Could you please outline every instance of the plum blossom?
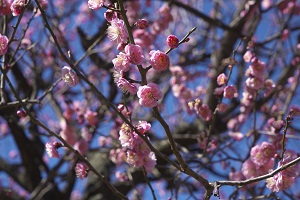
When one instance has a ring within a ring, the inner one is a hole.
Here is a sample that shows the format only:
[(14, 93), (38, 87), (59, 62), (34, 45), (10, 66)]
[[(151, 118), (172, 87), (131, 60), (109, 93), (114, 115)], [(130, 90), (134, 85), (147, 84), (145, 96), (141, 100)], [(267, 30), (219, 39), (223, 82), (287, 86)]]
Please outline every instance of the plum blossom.
[(226, 85), (226, 84), (228, 80), (227, 76), (223, 73), (221, 73), (217, 78), (217, 83), (219, 86)]
[(101, 8), (101, 6), (102, 8), (106, 0), (88, 0), (88, 5), (90, 9), (97, 10)]
[(20, 15), (25, 7), (25, 0), (14, 0), (12, 4), (11, 5), (10, 10), (11, 8), (12, 14), (13, 16), (17, 16)]
[(131, 63), (137, 65), (141, 65), (143, 62), (145, 58), (144, 57), (143, 52), (141, 46), (137, 45), (129, 44), (127, 46), (126, 44), (125, 51), (126, 55), (127, 55), (130, 62)]
[(148, 85), (140, 86), (137, 92), (137, 97), (138, 95), (140, 105), (144, 106), (148, 108), (151, 108), (157, 106), (158, 102), (162, 97), (163, 95), (161, 91), (160, 90), (158, 85), (154, 83), (149, 83)]
[(0, 56), (5, 54), (7, 52), (8, 48), (8, 41), (9, 41), (7, 37), (5, 35), (1, 35), (0, 33)]
[(271, 158), (273, 158), (276, 152), (274, 145), (270, 143), (266, 142), (262, 142), (262, 143), (253, 147), (252, 148), (250, 153), (251, 157), (251, 159), (255, 165), (262, 166), (268, 163)]
[(115, 41), (119, 44), (120, 43), (125, 43), (127, 42), (128, 34), (127, 30), (125, 26), (125, 24), (123, 20), (117, 18), (113, 18), (110, 25), (107, 30), (108, 37), (111, 41)]
[(136, 26), (140, 29), (146, 29), (148, 27), (148, 23), (146, 19), (140, 19), (136, 22)]
[(72, 68), (68, 66), (64, 66), (62, 69), (62, 78), (66, 84), (67, 83), (70, 87), (73, 87), (78, 84), (79, 80), (77, 76), (75, 71), (73, 70), (72, 69)]
[(224, 89), (224, 94), (223, 92), (224, 97), (230, 99), (234, 97), (237, 97), (238, 95), (236, 87), (232, 85), (228, 86), (227, 85)]
[(170, 48), (177, 48), (179, 45), (179, 39), (174, 35), (169, 35), (167, 38), (166, 42)]
[(61, 137), (67, 142), (71, 145), (74, 145), (76, 143), (78, 135), (77, 137), (77, 135), (74, 129), (71, 125), (67, 124), (65, 120), (60, 121), (62, 130), (60, 132)]
[(1, 0), (0, 3), (1, 1), (0, 6), (0, 15), (7, 15), (11, 13), (10, 7), (11, 5), (11, 0)]
[(87, 123), (92, 126), (96, 126), (97, 125), (99, 121), (97, 112), (94, 112), (88, 109), (84, 115), (84, 117)]
[(63, 146), (63, 144), (59, 142), (55, 141), (56, 142), (47, 142), (45, 145), (45, 149), (47, 153), (49, 156), (50, 157), (56, 158), (60, 158), (60, 154), (58, 153), (57, 149)]
[(78, 151), (81, 155), (85, 155), (86, 151), (87, 153), (88, 147), (88, 143), (83, 139), (81, 139), (74, 144), (74, 149)]
[(137, 93), (137, 87), (133, 84), (129, 82), (129, 81), (122, 77), (120, 77), (117, 81), (116, 83), (118, 88), (119, 87), (124, 93), (128, 93), (127, 92), (134, 95), (135, 94)]
[(157, 160), (155, 155), (154, 152), (150, 152), (148, 156), (144, 157), (144, 166), (146, 170), (148, 173), (152, 172), (156, 164), (156, 160)]
[(137, 127), (137, 130), (142, 134), (146, 133), (149, 129), (150, 131), (151, 125), (151, 124), (146, 121), (139, 121), (139, 123)]
[(130, 64), (129, 59), (127, 55), (121, 52), (120, 52), (118, 56), (117, 54), (117, 57), (112, 60), (112, 62), (114, 65), (114, 70), (118, 71), (121, 72), (119, 71), (127, 72), (129, 70)]
[(243, 57), (244, 61), (246, 62), (250, 62), (251, 60), (254, 56), (253, 52), (249, 50), (247, 51), (246, 52)]
[(209, 108), (206, 104), (203, 104), (197, 108), (196, 112), (203, 120), (208, 121), (210, 120), (212, 116), (211, 112)]
[(81, 179), (83, 179), (87, 177), (88, 176), (89, 168), (86, 163), (82, 163), (81, 161), (81, 163), (77, 163), (75, 169), (76, 176)]
[(169, 66), (170, 64), (170, 60), (168, 55), (163, 52), (162, 52), (158, 50), (153, 50), (149, 52), (150, 58), (150, 63), (154, 69), (158, 71), (162, 71), (166, 70)]

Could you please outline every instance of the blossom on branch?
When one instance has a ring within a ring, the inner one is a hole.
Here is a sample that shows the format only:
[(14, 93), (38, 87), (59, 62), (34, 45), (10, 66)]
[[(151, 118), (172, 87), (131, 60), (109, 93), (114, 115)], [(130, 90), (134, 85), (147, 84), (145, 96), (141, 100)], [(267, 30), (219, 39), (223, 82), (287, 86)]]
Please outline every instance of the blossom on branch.
[(1, 1), (0, 6), (0, 15), (7, 15), (11, 13), (10, 7), (11, 5), (11, 0), (1, 0), (0, 3)]
[(21, 14), (25, 7), (25, 0), (14, 0), (12, 4), (11, 5), (10, 10), (11, 8), (12, 14), (13, 16), (17, 16)]
[(148, 108), (151, 108), (157, 106), (158, 102), (162, 97), (163, 95), (161, 91), (160, 90), (158, 85), (154, 83), (149, 83), (148, 85), (140, 86), (137, 92), (137, 97), (138, 95), (140, 105), (144, 106)]
[(169, 66), (170, 64), (170, 60), (168, 55), (163, 52), (162, 52), (158, 50), (153, 50), (149, 52), (150, 58), (150, 63), (154, 69), (158, 71), (162, 71), (166, 70)]
[(48, 141), (45, 145), (45, 149), (47, 153), (49, 156), (50, 157), (56, 158), (60, 158), (60, 154), (58, 153), (57, 149), (63, 146), (63, 144), (59, 142), (56, 141), (51, 143), (49, 142)]
[(110, 25), (107, 30), (108, 37), (111, 41), (115, 41), (119, 44), (120, 43), (125, 43), (127, 42), (128, 34), (125, 24), (123, 20), (117, 18), (113, 18)]
[(64, 66), (62, 69), (62, 78), (66, 84), (67, 83), (70, 87), (73, 87), (78, 84), (79, 80), (77, 76), (75, 71), (73, 70), (72, 69), (72, 68), (68, 66)]
[(139, 45), (128, 44), (125, 48), (125, 52), (130, 62), (131, 63), (137, 65), (141, 65), (143, 62), (145, 58), (144, 57), (142, 49)]
[(90, 9), (97, 10), (104, 6), (105, 0), (88, 0), (88, 5)]
[(89, 168), (86, 163), (82, 163), (81, 161), (81, 163), (77, 163), (75, 169), (76, 176), (81, 179), (83, 179), (87, 177), (88, 176)]
[(7, 37), (5, 35), (1, 35), (0, 33), (0, 56), (5, 54), (7, 52), (8, 48), (8, 41), (9, 41)]

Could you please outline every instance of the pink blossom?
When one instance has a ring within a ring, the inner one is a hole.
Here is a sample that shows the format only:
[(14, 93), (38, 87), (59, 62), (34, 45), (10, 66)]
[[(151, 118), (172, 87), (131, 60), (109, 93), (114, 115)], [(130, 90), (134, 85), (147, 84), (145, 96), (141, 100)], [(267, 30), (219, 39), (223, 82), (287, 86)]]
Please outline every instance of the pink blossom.
[(263, 9), (267, 9), (271, 7), (273, 3), (273, 0), (262, 0), (261, 3), (261, 5)]
[(123, 20), (117, 18), (113, 18), (110, 25), (107, 30), (108, 37), (111, 41), (115, 41), (119, 44), (120, 43), (125, 43), (127, 42), (128, 34), (125, 24)]
[(129, 69), (130, 65), (130, 61), (127, 55), (121, 52), (120, 51), (119, 56), (118, 54), (116, 59), (115, 57), (112, 61), (112, 62), (114, 65), (114, 70), (118, 71), (121, 72), (119, 71), (127, 72)]
[(266, 97), (267, 96), (274, 90), (276, 86), (273, 81), (274, 80), (268, 79), (265, 81), (264, 96)]
[(241, 170), (243, 174), (247, 179), (256, 177), (258, 176), (258, 172), (256, 168), (256, 166), (252, 161), (251, 159), (247, 159), (242, 165), (242, 169)]
[(84, 115), (84, 117), (87, 123), (92, 126), (96, 126), (97, 125), (99, 121), (98, 117), (98, 113), (96, 112), (94, 112), (88, 109)]
[(217, 77), (217, 83), (220, 87), (221, 86), (226, 84), (228, 80), (227, 76), (223, 73), (221, 74)]
[(152, 152), (150, 152), (148, 156), (144, 157), (144, 166), (146, 170), (148, 173), (152, 172), (156, 164), (156, 159), (157, 161), (155, 154)]
[(224, 93), (223, 94), (225, 98), (229, 98), (230, 99), (234, 97), (237, 97), (238, 95), (236, 87), (232, 85), (228, 86), (227, 85), (224, 89)]
[(98, 144), (101, 148), (102, 147), (110, 145), (112, 141), (111, 137), (99, 136), (98, 139)]
[(25, 0), (14, 0), (12, 4), (11, 5), (10, 10), (11, 8), (12, 14), (13, 16), (17, 16), (21, 14), (25, 7)]
[(266, 180), (266, 187), (270, 189), (270, 190), (274, 192), (278, 192), (282, 190), (285, 190), (291, 187), (291, 185), (295, 182), (295, 178), (293, 177), (285, 176), (281, 173), (283, 172), (279, 172), (279, 173), (274, 175), (274, 176), (267, 179)]
[(222, 103), (220, 103), (217, 105), (218, 111), (222, 113), (223, 112), (228, 108), (228, 105), (224, 103), (220, 102)]
[(271, 125), (274, 129), (279, 130), (283, 128), (285, 124), (283, 120), (275, 120), (277, 121), (273, 121), (271, 124)]
[(60, 158), (60, 154), (58, 153), (57, 149), (63, 146), (63, 144), (59, 142), (55, 142), (57, 141), (50, 143), (51, 142), (47, 142), (45, 145), (45, 149), (47, 153), (49, 156), (50, 157), (56, 158)]
[(218, 96), (222, 96), (224, 92), (224, 88), (226, 87), (222, 86), (220, 87), (216, 87), (214, 91), (214, 95)]
[(122, 147), (131, 147), (131, 143), (132, 139), (131, 140), (133, 134), (130, 128), (127, 124), (123, 123), (119, 132), (119, 139), (121, 143)]
[(169, 35), (166, 40), (167, 45), (171, 48), (177, 48), (179, 45), (179, 39), (174, 35)]
[(250, 73), (252, 76), (259, 77), (263, 77), (264, 75), (265, 70), (266, 68), (265, 63), (260, 61), (256, 59), (255, 59), (253, 63), (249, 66)]
[(17, 115), (21, 118), (25, 118), (27, 115), (26, 111), (21, 109), (22, 110), (18, 110), (17, 113)]
[(229, 180), (236, 181), (246, 180), (245, 179), (245, 178), (242, 172), (230, 172), (229, 175)]
[(124, 182), (128, 180), (128, 176), (126, 175), (127, 174), (119, 171), (116, 171), (115, 175), (117, 179), (121, 182)]
[(74, 70), (72, 70), (72, 68), (68, 66), (64, 66), (62, 69), (62, 78), (66, 84), (67, 83), (70, 87), (73, 87), (78, 84), (79, 80)]
[(211, 112), (209, 108), (206, 104), (202, 104), (202, 105), (198, 107), (196, 111), (200, 116), (203, 120), (208, 121), (211, 119)]
[(5, 54), (7, 52), (8, 48), (8, 42), (9, 42), (8, 38), (4, 35), (1, 35), (0, 33), (0, 56)]
[(1, 0), (0, 7), (0, 15), (7, 15), (11, 13), (10, 7), (11, 5), (11, 0)]
[(61, 122), (62, 131), (61, 129), (60, 133), (61, 137), (67, 142), (71, 145), (74, 145), (76, 143), (78, 135), (77, 137), (77, 135), (74, 129), (71, 125), (68, 125), (63, 119)]
[(88, 5), (90, 9), (97, 10), (101, 8), (104, 4), (106, 0), (88, 0)]
[(88, 143), (83, 139), (81, 139), (74, 144), (74, 149), (78, 151), (81, 155), (85, 155), (86, 151), (87, 153), (88, 147)]
[(250, 88), (251, 89), (258, 90), (263, 88), (264, 86), (264, 82), (262, 78), (260, 77), (248, 77), (246, 81), (246, 86)]
[(169, 67), (170, 63), (169, 56), (166, 54), (158, 50), (153, 50), (149, 52), (150, 58), (150, 63), (155, 70), (159, 71), (163, 71), (167, 69)]
[(81, 163), (77, 163), (75, 169), (76, 176), (81, 179), (83, 179), (87, 177), (88, 176), (89, 168), (86, 163), (82, 163), (81, 161)]
[(140, 19), (136, 22), (136, 26), (140, 29), (146, 29), (148, 27), (148, 23), (146, 19)]
[(154, 83), (149, 83), (148, 85), (140, 86), (137, 92), (137, 97), (138, 95), (140, 105), (144, 106), (148, 108), (151, 108), (157, 106), (158, 102), (162, 97), (163, 95), (161, 91), (160, 90), (158, 85)]
[(151, 125), (151, 124), (146, 121), (139, 121), (139, 123), (137, 127), (137, 130), (142, 134), (146, 133), (149, 129), (150, 131)]
[(235, 140), (239, 141), (243, 139), (244, 137), (244, 135), (240, 132), (229, 132), (229, 136), (233, 138)]
[(146, 143), (141, 138), (140, 136), (135, 133), (133, 133), (131, 138), (132, 140), (131, 145), (131, 149), (135, 152), (136, 152), (141, 156), (143, 157), (149, 154), (151, 150), (150, 149)]
[(267, 142), (263, 142), (262, 144), (257, 145), (253, 147), (252, 148), (250, 153), (251, 157), (251, 159), (257, 166), (261, 166), (267, 164), (271, 158), (273, 158), (275, 154), (276, 153), (275, 148), (273, 144)]
[(248, 50), (248, 52), (247, 50), (243, 57), (244, 61), (246, 62), (250, 62), (253, 57), (254, 59), (254, 53), (253, 55), (252, 51)]
[(126, 93), (129, 92), (129, 93), (134, 95), (135, 94), (137, 93), (137, 87), (133, 84), (129, 82), (129, 81), (122, 77), (120, 77), (116, 82), (117, 87), (119, 87), (122, 91), (122, 92)]
[(141, 47), (142, 46), (137, 45), (130, 44), (126, 45), (125, 50), (126, 55), (127, 55), (130, 62), (131, 63), (137, 65), (141, 65), (144, 61), (145, 57), (144, 59), (143, 51)]
[(126, 160), (128, 164), (133, 166), (134, 167), (139, 167), (143, 166), (143, 157), (142, 157), (137, 153), (131, 150), (128, 150), (126, 156), (128, 157), (126, 157), (127, 159)]
[(120, 164), (124, 162), (126, 159), (126, 152), (122, 149), (118, 148), (120, 149), (111, 149), (110, 152), (110, 158), (112, 162), (116, 164)]

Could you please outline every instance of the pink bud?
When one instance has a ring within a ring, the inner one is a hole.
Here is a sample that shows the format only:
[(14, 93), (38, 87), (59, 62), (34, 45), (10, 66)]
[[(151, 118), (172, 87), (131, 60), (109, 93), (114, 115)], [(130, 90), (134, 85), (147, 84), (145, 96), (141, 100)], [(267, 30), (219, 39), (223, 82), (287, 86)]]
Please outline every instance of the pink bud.
[(24, 118), (28, 115), (27, 114), (24, 110), (19, 110), (18, 109), (17, 114), (20, 118)]
[(148, 27), (148, 23), (147, 20), (143, 19), (140, 19), (136, 22), (136, 26), (140, 29), (146, 29)]
[(177, 48), (179, 44), (179, 39), (174, 35), (169, 35), (167, 38), (166, 43), (167, 41), (167, 43), (170, 48)]

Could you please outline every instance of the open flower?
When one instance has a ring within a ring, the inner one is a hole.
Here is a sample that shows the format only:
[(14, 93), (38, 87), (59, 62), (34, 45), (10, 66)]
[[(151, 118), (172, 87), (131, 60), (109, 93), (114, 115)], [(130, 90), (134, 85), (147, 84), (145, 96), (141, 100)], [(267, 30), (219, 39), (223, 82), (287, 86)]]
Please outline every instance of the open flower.
[(20, 15), (25, 7), (25, 0), (14, 0), (12, 4), (11, 5), (10, 10), (11, 8), (12, 14), (13, 16), (17, 16)]
[(155, 51), (153, 50), (149, 52), (150, 58), (150, 63), (154, 69), (158, 71), (162, 71), (166, 70), (169, 66), (170, 64), (170, 60), (168, 55), (163, 52), (162, 52), (158, 50)]
[(62, 79), (71, 87), (73, 87), (78, 84), (79, 80), (75, 72), (76, 71), (73, 71), (71, 67), (67, 66), (64, 66), (62, 69)]
[(154, 83), (149, 83), (148, 85), (140, 86), (138, 90), (137, 95), (139, 97), (139, 101), (140, 105), (144, 106), (148, 108), (151, 108), (157, 106), (158, 102), (162, 97), (163, 95), (161, 91), (160, 90), (158, 85)]
[(144, 59), (144, 57), (142, 49), (139, 45), (128, 44), (125, 48), (125, 52), (127, 55), (130, 61), (130, 63), (137, 65), (139, 65), (143, 63)]
[(88, 168), (87, 164), (83, 163), (77, 163), (75, 169), (76, 176), (81, 179), (83, 179), (87, 177), (89, 170), (89, 166)]
[(113, 18), (110, 25), (107, 30), (108, 38), (112, 41), (116, 41), (118, 43), (126, 43), (127, 41), (128, 35), (127, 28), (126, 30), (125, 24), (123, 20), (117, 18)]
[(7, 48), (8, 44), (8, 39), (5, 35), (1, 35), (0, 33), (0, 56), (5, 54), (7, 52), (8, 46)]
[(105, 1), (106, 0), (88, 0), (88, 5), (90, 9), (97, 10), (99, 9), (104, 5)]
[(57, 149), (63, 146), (63, 144), (59, 142), (55, 141), (56, 142), (49, 142), (45, 144), (45, 149), (47, 153), (49, 156), (50, 157), (56, 158), (60, 158), (60, 154), (58, 153)]

